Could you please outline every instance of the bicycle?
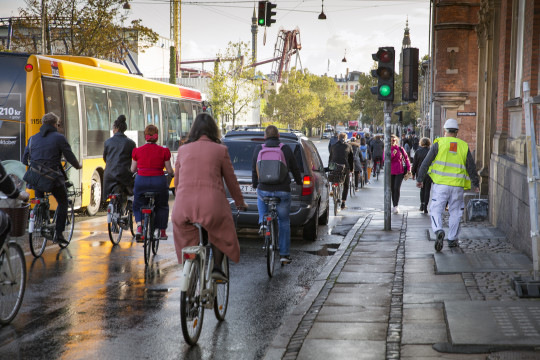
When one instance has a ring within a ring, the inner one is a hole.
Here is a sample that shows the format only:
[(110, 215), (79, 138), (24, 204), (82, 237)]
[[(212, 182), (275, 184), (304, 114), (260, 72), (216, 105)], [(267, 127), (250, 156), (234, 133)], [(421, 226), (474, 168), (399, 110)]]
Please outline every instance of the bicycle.
[(275, 267), (276, 257), (279, 257), (279, 230), (278, 223), (277, 204), (280, 204), (281, 199), (277, 197), (263, 197), (263, 202), (267, 205), (268, 209), (267, 213), (263, 217), (263, 222), (264, 248), (266, 252), (267, 264), (267, 272), (269, 277), (272, 277)]
[(20, 245), (13, 241), (9, 241), (9, 234), (11, 231), (11, 220), (6, 213), (7, 227), (0, 237), (0, 325), (8, 325), (16, 316), (21, 306), (25, 291), (26, 285), (26, 265), (24, 253)]
[(372, 173), (375, 173), (375, 176), (378, 181), (379, 177), (381, 165), (381, 161), (380, 158), (376, 158), (378, 159), (374, 159), (374, 162), (373, 169)]
[[(187, 247), (182, 250), (183, 268), (181, 278), (180, 293), (180, 304), (181, 326), (184, 339), (190, 345), (195, 345), (201, 333), (205, 309), (213, 309), (216, 317), (218, 321), (224, 321), (228, 307), (229, 295), (229, 281), (225, 281), (213, 279), (211, 275), (214, 266), (214, 262), (211, 245), (208, 240), (208, 234), (200, 223), (191, 223), (199, 230), (199, 245)], [(222, 271), (230, 281), (229, 263), (228, 257), (224, 255), (222, 263)], [(237, 209), (236, 216), (236, 220), (239, 213)]]
[(141, 211), (143, 219), (143, 230), (141, 238), (144, 242), (144, 255), (145, 265), (148, 265), (150, 260), (150, 251), (155, 255), (157, 254), (159, 246), (160, 237), (156, 235), (156, 231), (154, 222), (155, 220), (155, 205), (156, 197), (159, 196), (159, 192), (145, 192), (144, 195), (148, 202), (147, 205), (142, 207)]
[(343, 186), (345, 166), (341, 164), (335, 164), (334, 170), (331, 170), (327, 180), (331, 183), (331, 193), (333, 197), (334, 209), (334, 216), (337, 216), (337, 214), (340, 209), (342, 193), (342, 188)]
[(128, 196), (125, 191), (117, 191), (107, 196), (110, 202), (107, 208), (107, 218), (109, 238), (113, 245), (119, 244), (124, 230), (130, 230), (133, 238), (135, 234), (133, 226), (133, 222), (132, 197)]
[[(51, 220), (51, 216), (49, 197), (52, 193), (46, 192), (43, 198), (36, 198), (29, 200), (34, 206), (30, 213), (28, 230), (30, 250), (34, 257), (39, 258), (43, 253), (46, 246), (47, 240), (54, 240), (55, 229), (58, 212), (54, 210), (54, 215)], [(68, 243), (57, 243), (62, 249), (67, 247), (70, 243), (73, 236), (75, 217), (74, 208), (75, 198), (81, 194), (77, 189), (73, 188), (73, 183), (67, 180), (65, 184), (68, 191), (68, 211), (66, 219), (66, 228), (69, 234), (65, 238)]]
[(355, 188), (355, 176), (354, 172), (349, 172), (349, 190), (350, 196), (355, 196), (356, 189)]

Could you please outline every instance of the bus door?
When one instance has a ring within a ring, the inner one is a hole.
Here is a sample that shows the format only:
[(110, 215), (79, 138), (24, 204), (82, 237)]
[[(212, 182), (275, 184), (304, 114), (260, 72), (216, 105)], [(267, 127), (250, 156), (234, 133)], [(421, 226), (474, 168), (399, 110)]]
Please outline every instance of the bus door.
[[(64, 121), (60, 121), (64, 124), (64, 135), (69, 143), (76, 158), (82, 163), (82, 145), (81, 141), (82, 137), (81, 126), (80, 127), (82, 117), (80, 103), (80, 96), (79, 87), (74, 84), (64, 83), (63, 86), (64, 112)], [(81, 171), (71, 167), (67, 174), (70, 180), (74, 185), (75, 188), (81, 188)], [(81, 206), (81, 197), (77, 195), (75, 202), (75, 207), (77, 208)]]

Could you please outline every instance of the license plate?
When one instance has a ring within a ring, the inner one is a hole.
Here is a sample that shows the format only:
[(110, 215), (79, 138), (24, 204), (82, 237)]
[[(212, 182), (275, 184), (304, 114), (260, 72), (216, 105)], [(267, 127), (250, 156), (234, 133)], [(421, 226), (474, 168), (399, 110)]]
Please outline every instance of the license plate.
[(253, 188), (251, 184), (247, 185), (240, 185), (240, 190), (241, 188), (242, 193), (247, 194), (256, 194), (256, 190)]

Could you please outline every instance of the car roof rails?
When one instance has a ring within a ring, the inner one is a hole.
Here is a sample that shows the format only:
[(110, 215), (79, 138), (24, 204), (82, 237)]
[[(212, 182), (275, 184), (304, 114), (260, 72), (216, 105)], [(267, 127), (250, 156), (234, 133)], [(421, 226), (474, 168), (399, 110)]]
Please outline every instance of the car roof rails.
[[(264, 127), (237, 127), (233, 130), (231, 130), (225, 134), (225, 137), (239, 135), (253, 135), (253, 132), (264, 132), (266, 128)], [(300, 137), (306, 137), (303, 133), (297, 130), (281, 128), (277, 128), (280, 134), (280, 137), (290, 138), (296, 140)]]

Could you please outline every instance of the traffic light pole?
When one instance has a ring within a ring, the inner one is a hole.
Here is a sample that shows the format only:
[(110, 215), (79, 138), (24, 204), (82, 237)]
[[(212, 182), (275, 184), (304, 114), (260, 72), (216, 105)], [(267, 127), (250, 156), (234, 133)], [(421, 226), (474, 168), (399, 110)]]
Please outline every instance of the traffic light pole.
[(384, 106), (383, 110), (384, 114), (384, 121), (385, 127), (384, 132), (385, 136), (384, 141), (384, 230), (391, 230), (391, 138), (390, 140), (391, 132), (391, 116), (393, 108), (393, 101), (384, 101)]

